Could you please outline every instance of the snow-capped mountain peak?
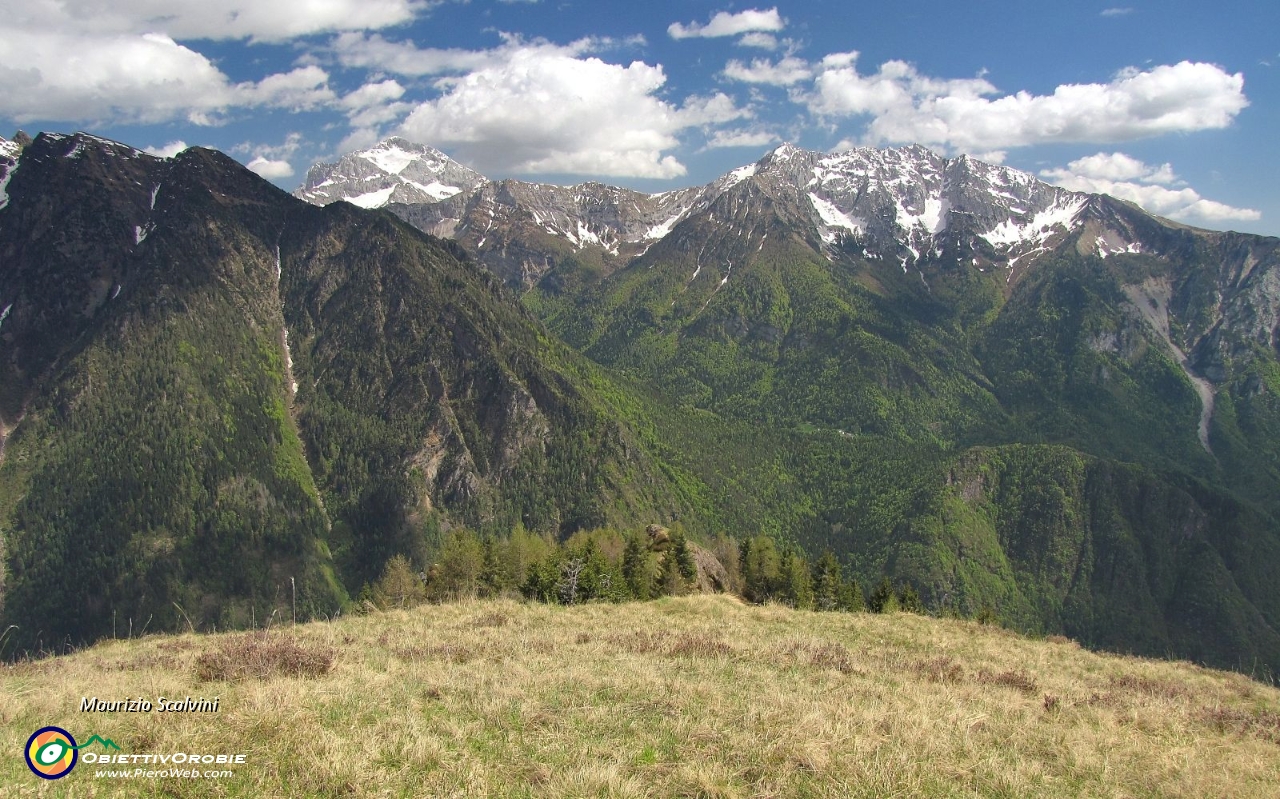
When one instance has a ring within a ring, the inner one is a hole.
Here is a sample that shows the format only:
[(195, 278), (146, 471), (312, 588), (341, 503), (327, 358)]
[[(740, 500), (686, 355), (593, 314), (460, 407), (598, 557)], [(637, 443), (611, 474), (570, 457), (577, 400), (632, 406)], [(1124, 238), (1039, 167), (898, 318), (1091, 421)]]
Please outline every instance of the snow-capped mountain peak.
[(319, 205), (342, 200), (368, 208), (381, 207), (390, 203), (425, 203), (438, 202), (489, 182), (484, 176), (454, 161), (437, 149), (393, 136), (372, 147), (346, 155), (336, 162), (316, 164), (309, 171), (303, 185), (294, 194), (300, 198)]
[(1089, 196), (1047, 185), (1029, 174), (962, 156), (948, 159), (918, 144), (899, 148), (859, 148), (832, 154), (797, 152), (779, 160), (776, 150), (761, 160), (757, 175), (773, 175), (775, 185), (795, 187), (803, 192), (811, 211), (810, 217), (823, 243), (830, 247), (848, 236), (870, 256), (898, 261), (905, 270), (952, 238), (964, 236), (983, 240), (985, 245), (970, 240), (969, 246), (983, 248), (985, 257), (1012, 264), (1025, 253), (1043, 247), (1050, 238), (1071, 228)]

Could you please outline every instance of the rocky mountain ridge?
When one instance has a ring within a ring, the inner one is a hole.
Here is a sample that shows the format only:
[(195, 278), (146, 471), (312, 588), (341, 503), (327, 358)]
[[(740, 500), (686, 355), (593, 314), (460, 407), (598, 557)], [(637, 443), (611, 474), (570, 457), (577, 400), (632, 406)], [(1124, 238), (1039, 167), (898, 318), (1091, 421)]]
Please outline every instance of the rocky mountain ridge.
[[(808, 151), (786, 144), (708, 184), (653, 195), (592, 182), (566, 187), (512, 180), (488, 181), (433, 149), (395, 138), (345, 157), (336, 164), (317, 164), (294, 195), (318, 205), (345, 199), (365, 207), (387, 207), (421, 229), (456, 240), (509, 283), (527, 286), (538, 280), (566, 255), (593, 249), (608, 270), (624, 264), (673, 232), (677, 225), (721, 197), (743, 195), (753, 189), (790, 213), (802, 233), (826, 248), (853, 247), (863, 255), (896, 263), (905, 271), (945, 252), (980, 269), (1001, 268), (1014, 272), (1053, 248), (1070, 231), (1086, 232), (1079, 246), (1101, 255), (1141, 252), (1144, 245), (1114, 219), (1104, 199), (1051, 186), (1024, 172), (963, 156), (947, 159), (921, 146), (887, 149), (861, 148), (833, 154)], [(466, 180), (430, 196), (403, 181), (407, 153), (416, 153), (411, 167), (437, 174), (466, 174)]]

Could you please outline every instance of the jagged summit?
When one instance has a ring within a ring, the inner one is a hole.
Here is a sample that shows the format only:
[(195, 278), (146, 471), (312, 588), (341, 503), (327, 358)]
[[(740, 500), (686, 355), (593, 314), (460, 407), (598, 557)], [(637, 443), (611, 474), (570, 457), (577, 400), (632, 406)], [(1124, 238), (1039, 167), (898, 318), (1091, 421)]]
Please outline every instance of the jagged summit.
[(304, 184), (294, 195), (319, 206), (343, 199), (365, 208), (383, 207), (389, 203), (424, 203), (437, 202), (473, 189), (489, 181), (485, 177), (451, 159), (439, 150), (398, 137), (391, 137), (370, 148), (346, 155), (335, 163), (316, 164), (309, 170)]

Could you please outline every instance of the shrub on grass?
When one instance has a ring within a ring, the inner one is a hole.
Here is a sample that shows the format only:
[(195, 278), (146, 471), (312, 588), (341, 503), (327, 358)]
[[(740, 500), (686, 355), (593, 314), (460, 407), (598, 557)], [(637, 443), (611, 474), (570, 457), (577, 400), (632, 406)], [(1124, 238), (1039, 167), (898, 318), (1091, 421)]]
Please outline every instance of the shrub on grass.
[(252, 679), (266, 680), (277, 677), (318, 677), (328, 673), (333, 667), (336, 653), (331, 647), (303, 644), (291, 637), (265, 632), (222, 638), (213, 649), (198, 656), (196, 660), (196, 675), (202, 681), (240, 681)]

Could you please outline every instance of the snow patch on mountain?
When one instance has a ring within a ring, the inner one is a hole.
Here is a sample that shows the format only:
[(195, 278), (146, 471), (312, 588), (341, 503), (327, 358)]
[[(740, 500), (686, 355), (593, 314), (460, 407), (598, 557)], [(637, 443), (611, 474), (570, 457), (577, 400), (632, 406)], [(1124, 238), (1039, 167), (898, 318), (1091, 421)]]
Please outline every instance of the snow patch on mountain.
[(490, 183), (485, 177), (458, 163), (434, 148), (393, 137), (371, 148), (346, 155), (334, 163), (319, 163), (310, 169), (302, 187), (294, 195), (318, 206), (344, 199), (362, 207), (373, 208), (396, 202), (414, 204), (439, 202)]
[(756, 164), (750, 164), (730, 171), (723, 179), (724, 183), (724, 188), (730, 188), (753, 176), (756, 172)]
[(1087, 201), (1087, 197), (1065, 197), (1056, 201), (1049, 207), (1035, 214), (1032, 219), (1020, 224), (1017, 219), (1010, 218), (980, 236), (994, 247), (1009, 247), (1030, 242), (1042, 243), (1060, 228), (1070, 228)]
[(358, 153), (359, 156), (369, 161), (384, 171), (391, 174), (399, 174), (408, 166), (421, 158), (421, 154), (408, 152), (393, 144), (387, 144), (386, 146)]
[[(807, 195), (811, 204), (827, 228), (843, 228), (855, 234), (861, 233), (865, 227), (863, 220), (852, 218), (839, 209), (833, 204), (811, 192)], [(830, 242), (835, 240), (836, 234), (829, 230), (823, 233), (824, 240)]]
[(911, 231), (918, 226), (923, 227), (927, 232), (934, 234), (942, 232), (946, 227), (946, 220), (945, 213), (948, 209), (949, 203), (945, 198), (928, 197), (924, 202), (923, 210), (916, 212), (909, 210), (904, 204), (902, 200), (898, 200), (895, 205), (897, 225), (906, 231)]
[(406, 183), (418, 189), (424, 193), (438, 200), (443, 200), (456, 195), (463, 191), (459, 187), (444, 185), (438, 182), (425, 185), (416, 181), (406, 180)]
[(347, 202), (363, 208), (370, 209), (378, 208), (386, 205), (391, 195), (395, 190), (394, 186), (376, 191), (370, 192), (356, 196), (344, 198)]
[(1095, 243), (1098, 256), (1104, 259), (1110, 255), (1119, 254), (1139, 254), (1143, 252), (1142, 248), (1137, 242), (1132, 242), (1125, 244), (1110, 241), (1106, 236), (1099, 236)]
[(282, 327), (282, 340), (284, 349), (286, 374), (291, 390), (291, 395), (296, 396), (298, 389), (298, 384), (293, 373), (293, 364), (290, 346), (288, 340), (288, 332), (287, 327)]
[(13, 165), (0, 160), (0, 210), (4, 209), (9, 204), (9, 197), (7, 193), (7, 187), (14, 173), (19, 166), (15, 163)]
[(657, 225), (650, 227), (644, 234), (643, 238), (647, 240), (659, 240), (666, 237), (678, 222), (686, 215), (686, 209), (682, 209), (665, 221)]

